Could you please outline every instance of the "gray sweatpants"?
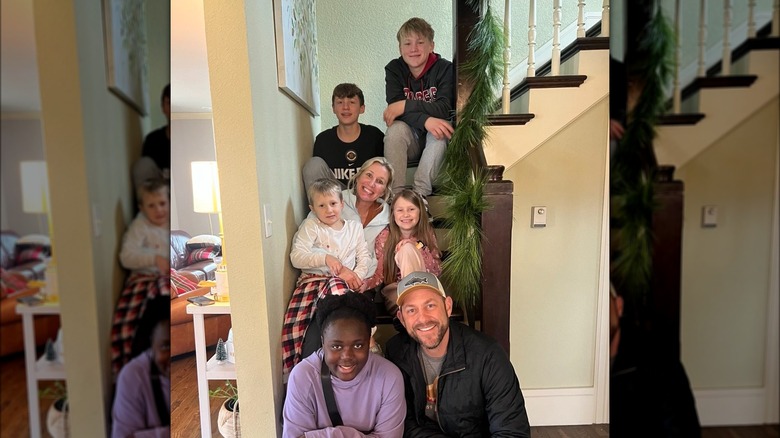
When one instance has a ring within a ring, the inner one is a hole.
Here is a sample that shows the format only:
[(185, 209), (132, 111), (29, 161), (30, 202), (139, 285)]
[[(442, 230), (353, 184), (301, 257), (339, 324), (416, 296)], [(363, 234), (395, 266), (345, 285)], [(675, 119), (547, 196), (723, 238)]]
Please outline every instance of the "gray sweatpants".
[(446, 139), (439, 140), (429, 133), (423, 138), (419, 138), (415, 131), (404, 122), (397, 120), (387, 128), (384, 139), (384, 153), (386, 158), (393, 167), (394, 171), (393, 192), (397, 193), (406, 183), (407, 162), (420, 159), (414, 175), (413, 188), (422, 195), (427, 196), (432, 193), (433, 183), (438, 175), (443, 159), (447, 143)]

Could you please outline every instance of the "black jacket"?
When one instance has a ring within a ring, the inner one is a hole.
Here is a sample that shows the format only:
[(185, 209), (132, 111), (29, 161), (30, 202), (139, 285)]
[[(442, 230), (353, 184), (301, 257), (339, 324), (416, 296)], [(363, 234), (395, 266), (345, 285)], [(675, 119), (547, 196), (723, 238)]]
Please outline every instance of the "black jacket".
[(442, 366), (439, 379), (437, 405), (439, 420), (439, 426), (425, 416), (426, 386), (418, 354), (418, 343), (405, 333), (400, 333), (387, 342), (387, 358), (399, 367), (404, 378), (407, 407), (404, 437), (530, 437), (530, 428), (522, 394), (515, 372), (505, 352), (493, 339), (460, 323), (451, 321), (446, 358)]
[(454, 113), (454, 70), (451, 62), (442, 58), (437, 54), (431, 53), (432, 64), (425, 69), (419, 78), (414, 78), (402, 57), (390, 61), (385, 67), (386, 101), (388, 105), (401, 100), (407, 100), (404, 113), (397, 118), (419, 131), (425, 131), (425, 122), (430, 116), (451, 121)]

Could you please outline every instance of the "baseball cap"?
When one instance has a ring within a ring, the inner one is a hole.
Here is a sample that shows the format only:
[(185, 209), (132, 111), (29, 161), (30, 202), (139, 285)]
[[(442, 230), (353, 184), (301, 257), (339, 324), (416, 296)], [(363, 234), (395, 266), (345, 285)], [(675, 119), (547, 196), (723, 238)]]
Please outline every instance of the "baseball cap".
[(419, 289), (426, 288), (439, 293), (442, 297), (446, 297), (442, 284), (436, 276), (427, 272), (417, 271), (409, 274), (400, 281), (397, 288), (398, 297), (396, 303), (400, 306), (404, 297), (410, 292)]

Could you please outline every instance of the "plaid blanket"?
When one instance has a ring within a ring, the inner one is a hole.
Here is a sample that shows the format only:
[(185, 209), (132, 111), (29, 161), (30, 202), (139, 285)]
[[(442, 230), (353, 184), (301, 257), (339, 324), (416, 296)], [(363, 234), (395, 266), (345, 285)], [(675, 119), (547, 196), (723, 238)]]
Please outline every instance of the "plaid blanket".
[(341, 295), (350, 290), (345, 281), (337, 277), (304, 277), (299, 280), (296, 288), (293, 293), (285, 315), (282, 331), (283, 375), (288, 375), (291, 370), (301, 359), (302, 346), (306, 331), (313, 319), (317, 303), (320, 299), (327, 295)]
[(157, 275), (145, 273), (133, 273), (128, 277), (124, 288), (118, 300), (114, 314), (111, 335), (111, 345), (112, 367), (114, 379), (118, 376), (119, 371), (131, 358), (133, 340), (137, 323), (143, 315), (147, 301), (159, 295), (170, 296), (170, 279), (168, 275)]

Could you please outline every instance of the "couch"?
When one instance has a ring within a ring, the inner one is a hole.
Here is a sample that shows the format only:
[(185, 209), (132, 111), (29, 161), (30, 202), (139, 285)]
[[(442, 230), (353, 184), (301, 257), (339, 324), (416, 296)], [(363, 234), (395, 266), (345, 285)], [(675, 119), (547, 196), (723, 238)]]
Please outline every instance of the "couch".
[[(30, 260), (17, 263), (17, 258), (20, 250), (24, 249), (25, 245), (19, 244), (20, 236), (13, 231), (4, 230), (0, 232), (0, 268), (6, 271), (20, 274), (28, 280), (43, 279), (46, 266), (45, 260), (41, 259)], [(48, 252), (48, 247), (43, 251)]]
[(170, 260), (170, 267), (176, 271), (189, 273), (195, 276), (196, 283), (202, 280), (214, 280), (217, 264), (212, 260), (204, 260), (189, 264), (188, 261), (191, 251), (188, 247), (187, 242), (193, 237), (185, 231), (179, 230), (171, 230), (170, 239), (171, 239)]
[[(195, 347), (194, 338), (194, 327), (192, 315), (186, 313), (187, 298), (202, 295), (210, 292), (210, 288), (204, 287), (184, 292), (175, 297), (172, 292), (171, 311), (171, 356), (176, 356), (194, 351)], [(171, 230), (171, 249), (170, 258), (171, 268), (194, 283), (204, 280), (214, 280), (217, 264), (212, 260), (205, 260), (188, 264), (187, 262), (193, 249), (186, 244), (192, 236), (184, 230)], [(206, 315), (204, 319), (207, 346), (215, 345), (220, 337), (226, 341), (231, 325), (230, 315)]]
[[(0, 232), (0, 266), (4, 276), (10, 276), (19, 284), (23, 285), (30, 280), (43, 278), (46, 265), (45, 260), (32, 260), (17, 264), (17, 256), (19, 251), (24, 249), (26, 245), (17, 245), (20, 237), (16, 232), (4, 230)], [(20, 352), (24, 350), (22, 319), (16, 312), (17, 298), (38, 293), (38, 288), (28, 288), (23, 286), (20, 290), (0, 299), (0, 357)], [(36, 346), (43, 346), (48, 339), (55, 339), (60, 325), (59, 316), (55, 315), (35, 316), (35, 328)]]
[[(189, 303), (186, 298), (207, 294), (211, 289), (207, 287), (202, 287), (189, 292), (182, 293), (171, 299), (171, 326), (170, 330), (171, 336), (171, 357), (195, 351), (193, 317), (186, 312), (186, 307)], [(215, 345), (220, 337), (226, 341), (231, 324), (230, 315), (205, 315), (204, 322), (207, 346)], [(197, 277), (193, 273), (184, 271), (183, 274), (195, 282)]]

